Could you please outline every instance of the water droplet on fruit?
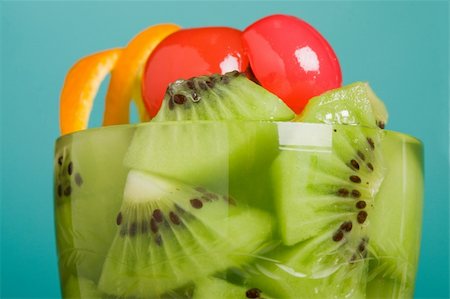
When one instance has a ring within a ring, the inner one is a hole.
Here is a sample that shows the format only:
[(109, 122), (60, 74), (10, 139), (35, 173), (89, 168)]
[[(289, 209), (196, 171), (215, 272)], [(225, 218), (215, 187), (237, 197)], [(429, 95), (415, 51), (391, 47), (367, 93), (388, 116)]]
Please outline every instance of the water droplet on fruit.
[(256, 288), (252, 288), (246, 291), (246, 297), (249, 298), (259, 298), (261, 294), (262, 291), (260, 289)]
[(364, 209), (366, 206), (366, 202), (364, 201), (359, 201), (356, 203), (356, 207), (359, 209)]
[(365, 221), (367, 217), (367, 212), (365, 211), (360, 211), (357, 216), (357, 219), (358, 223), (363, 224)]
[(169, 217), (173, 224), (178, 225), (182, 224), (181, 223), (180, 219), (176, 213), (171, 211), (169, 214)]
[(195, 198), (190, 200), (191, 206), (196, 209), (198, 209), (202, 208), (203, 204), (201, 200), (197, 198)]
[(351, 181), (355, 183), (361, 183), (361, 178), (359, 176), (353, 175), (349, 177), (350, 181)]
[(358, 170), (360, 169), (359, 163), (355, 160), (353, 158), (350, 162), (351, 165), (353, 169)]

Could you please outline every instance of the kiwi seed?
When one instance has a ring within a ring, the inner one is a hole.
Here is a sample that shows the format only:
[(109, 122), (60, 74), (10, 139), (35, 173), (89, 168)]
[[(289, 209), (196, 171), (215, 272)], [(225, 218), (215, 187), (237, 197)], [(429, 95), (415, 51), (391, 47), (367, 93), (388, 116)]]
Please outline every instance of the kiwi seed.
[(163, 222), (163, 218), (164, 219), (162, 211), (159, 209), (155, 209), (152, 214), (152, 218), (156, 220), (155, 221), (159, 223)]
[(353, 158), (350, 162), (350, 163), (353, 168), (353, 169), (358, 170), (360, 169), (359, 163), (355, 160)]
[(117, 225), (121, 225), (123, 218), (122, 214), (123, 213), (119, 212), (116, 218), (116, 223)]
[(370, 163), (367, 163), (367, 167), (372, 171), (374, 170), (374, 168), (372, 164), (373, 163), (368, 162)]
[(196, 89), (195, 86), (194, 82), (192, 80), (188, 80), (186, 83), (187, 87), (192, 90), (195, 90)]
[(223, 195), (223, 198), (228, 204), (233, 205), (235, 206), (236, 204), (235, 200), (231, 197), (226, 195)]
[(355, 183), (361, 183), (361, 178), (359, 176), (353, 175), (349, 177), (350, 181), (351, 181)]
[(360, 198), (361, 196), (361, 195), (360, 191), (359, 191), (355, 189), (353, 190), (352, 190), (351, 194), (353, 198)]
[(70, 195), (72, 191), (72, 190), (71, 186), (67, 186), (64, 191), (64, 195), (66, 196), (70, 196)]
[(153, 233), (157, 233), (158, 231), (158, 226), (155, 219), (153, 217), (150, 222), (150, 226), (151, 230)]
[(375, 148), (375, 145), (373, 140), (369, 137), (368, 136), (367, 141), (369, 144), (372, 150), (376, 149)]
[(155, 238), (155, 243), (160, 246), (162, 245), (162, 240), (163, 242), (161, 235), (157, 235)]
[(169, 213), (169, 217), (173, 224), (178, 225), (182, 224), (181, 223), (180, 219), (176, 213), (172, 211)]
[(378, 127), (382, 129), (386, 128), (385, 127), (385, 123), (382, 121), (378, 121), (376, 122)]
[(358, 150), (357, 152), (357, 156), (358, 155), (360, 159), (364, 161), (365, 160), (365, 156), (362, 152)]
[(366, 211), (360, 211), (357, 216), (357, 219), (358, 223), (363, 224), (365, 221), (368, 215)]
[(58, 160), (58, 164), (61, 166), (62, 166), (63, 158), (63, 156), (59, 156)]
[(344, 235), (343, 231), (339, 229), (333, 236), (333, 238), (332, 236), (333, 241), (338, 242), (342, 240), (344, 236)]
[(144, 220), (143, 220), (141, 224), (141, 230), (143, 234), (146, 234), (148, 230), (148, 222)]
[(344, 188), (340, 188), (337, 193), (338, 196), (343, 197), (347, 197), (349, 194), (349, 190), (348, 190)]
[(195, 199), (191, 199), (190, 202), (193, 208), (198, 209), (202, 208), (203, 204), (202, 201), (197, 198), (193, 198)]
[(364, 240), (362, 240), (358, 247), (358, 249), (360, 252), (364, 252), (365, 250), (365, 244)]
[(202, 193), (206, 193), (207, 192), (206, 189), (200, 186), (197, 187), (193, 189), (195, 189), (195, 190)]
[(366, 202), (364, 201), (359, 201), (356, 203), (356, 207), (359, 209), (364, 209), (366, 206)]
[(73, 171), (73, 164), (71, 161), (68, 165), (68, 169), (67, 167), (68, 173), (70, 175), (72, 175)]
[(246, 297), (249, 298), (259, 298), (261, 294), (262, 291), (260, 289), (256, 288), (252, 288), (246, 291)]
[(187, 99), (184, 95), (180, 94), (175, 94), (173, 97), (173, 102), (180, 105), (184, 104), (187, 100)]
[(350, 221), (345, 221), (347, 222), (343, 222), (340, 227), (340, 229), (346, 232), (350, 232), (352, 229), (352, 222)]
[(75, 174), (75, 182), (79, 187), (83, 184), (83, 180), (80, 174), (78, 172), (76, 173)]
[(59, 197), (61, 197), (63, 192), (62, 191), (62, 186), (60, 185), (58, 185), (57, 189), (57, 193)]
[(130, 226), (129, 230), (129, 234), (132, 238), (133, 237), (137, 234), (138, 226), (136, 222), (133, 222)]

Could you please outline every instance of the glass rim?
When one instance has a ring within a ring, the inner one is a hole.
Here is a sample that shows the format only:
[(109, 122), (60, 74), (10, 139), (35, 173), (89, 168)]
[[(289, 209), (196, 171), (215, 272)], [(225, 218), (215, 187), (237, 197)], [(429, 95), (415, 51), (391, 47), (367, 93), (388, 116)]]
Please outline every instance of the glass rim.
[[(59, 136), (55, 139), (57, 143), (64, 139), (82, 135), (93, 134), (98, 131), (113, 130), (117, 130), (127, 128), (137, 128), (143, 126), (157, 125), (194, 124), (202, 124), (225, 123), (260, 123), (283, 124), (302, 124), (313, 125), (319, 127), (330, 127), (334, 126), (343, 127), (353, 127), (365, 128), (371, 130), (376, 130), (379, 128), (349, 124), (339, 124), (317, 123), (307, 122), (285, 121), (261, 120), (181, 120), (175, 121), (141, 122), (106, 126), (94, 127), (76, 131)], [(381, 129), (385, 132), (401, 137), (406, 138), (410, 142), (414, 142), (423, 146), (422, 140), (410, 134), (387, 129)]]

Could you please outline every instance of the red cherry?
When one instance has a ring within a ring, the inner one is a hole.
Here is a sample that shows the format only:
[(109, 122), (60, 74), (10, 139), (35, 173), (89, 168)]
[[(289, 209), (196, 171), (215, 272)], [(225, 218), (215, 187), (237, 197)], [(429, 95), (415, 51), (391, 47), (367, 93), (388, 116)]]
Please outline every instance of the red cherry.
[(145, 104), (150, 116), (155, 116), (159, 110), (166, 90), (169, 83), (179, 79), (188, 79), (192, 77), (217, 73), (223, 74), (232, 70), (245, 71), (248, 66), (248, 59), (244, 54), (242, 39), (242, 32), (233, 28), (221, 27), (209, 27), (207, 28), (199, 28), (180, 30), (170, 35), (157, 46), (148, 59), (144, 70), (142, 84), (142, 92)]
[(255, 76), (262, 86), (278, 96), (292, 109), (299, 114), (310, 98), (318, 95), (328, 90), (341, 86), (342, 78), (339, 62), (332, 48), (319, 32), (306, 22), (296, 17), (284, 15), (272, 15), (259, 20), (248, 27), (243, 34), (244, 47), (249, 57), (251, 67)]

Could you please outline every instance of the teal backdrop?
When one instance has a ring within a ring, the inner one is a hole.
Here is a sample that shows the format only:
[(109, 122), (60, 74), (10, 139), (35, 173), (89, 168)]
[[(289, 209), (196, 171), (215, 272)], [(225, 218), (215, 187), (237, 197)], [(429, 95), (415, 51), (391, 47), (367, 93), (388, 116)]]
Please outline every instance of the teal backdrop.
[[(447, 1), (346, 2), (300, 1), (226, 1), (198, 2), (188, 1), (140, 2), (110, 1), (80, 2), (34, 1), (25, 2), (1, 1), (0, 5), (1, 21), (1, 276), (1, 298), (56, 298), (60, 296), (58, 280), (53, 222), (52, 185), (52, 170), (54, 143), (59, 134), (58, 122), (59, 94), (66, 72), (77, 59), (92, 52), (125, 45), (135, 34), (152, 24), (163, 22), (175, 22), (184, 27), (212, 25), (226, 25), (242, 29), (262, 16), (275, 13), (284, 13), (299, 16), (314, 25), (328, 40), (334, 48), (340, 60), (345, 83), (366, 79), (386, 104), (390, 113), (389, 129), (405, 132), (420, 138), (425, 144), (425, 175), (426, 186), (421, 257), (416, 290), (416, 298), (449, 298), (449, 59), (449, 5)], [(100, 124), (105, 87), (102, 88), (94, 109), (91, 126)]]

